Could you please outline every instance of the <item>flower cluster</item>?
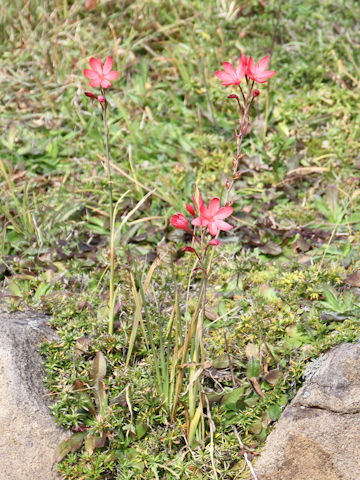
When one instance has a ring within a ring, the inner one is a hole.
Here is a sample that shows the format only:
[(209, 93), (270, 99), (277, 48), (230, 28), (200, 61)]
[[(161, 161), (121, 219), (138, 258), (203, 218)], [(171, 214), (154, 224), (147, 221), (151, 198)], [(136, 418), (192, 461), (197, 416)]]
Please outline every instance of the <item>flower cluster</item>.
[(256, 65), (250, 55), (247, 59), (244, 53), (242, 54), (236, 69), (230, 62), (224, 62), (223, 65), (224, 71), (216, 71), (215, 74), (222, 82), (223, 86), (239, 85), (244, 77), (248, 80), (249, 79), (253, 80), (253, 82), (264, 83), (277, 72), (270, 70), (266, 70), (269, 63), (269, 55), (261, 59)]
[[(198, 238), (195, 233), (195, 229), (191, 229), (187, 219), (182, 213), (177, 213), (172, 216), (170, 220), (171, 225), (176, 228), (184, 230), (190, 233), (196, 241), (200, 244), (202, 243), (203, 235), (207, 230), (210, 235), (217, 237), (221, 231), (229, 231), (234, 227), (227, 222), (223, 221), (233, 213), (233, 208), (229, 206), (224, 207), (220, 207), (220, 200), (217, 198), (213, 198), (210, 202), (208, 208), (203, 201), (201, 194), (195, 185), (195, 194), (193, 197), (194, 206), (186, 203), (186, 209), (194, 218), (190, 223), (195, 227), (199, 227), (201, 232), (201, 239)], [(220, 244), (216, 237), (207, 244), (215, 246)], [(191, 251), (196, 251), (190, 247), (185, 247), (184, 250)]]

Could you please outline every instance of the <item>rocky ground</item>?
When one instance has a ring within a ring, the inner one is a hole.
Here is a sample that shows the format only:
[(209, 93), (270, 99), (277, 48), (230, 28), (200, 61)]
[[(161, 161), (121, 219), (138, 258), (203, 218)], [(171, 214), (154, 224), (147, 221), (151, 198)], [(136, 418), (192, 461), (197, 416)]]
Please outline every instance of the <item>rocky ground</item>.
[(352, 344), (345, 343), (336, 347), (323, 356), (308, 369), (308, 378), (291, 403), (285, 410), (276, 427), (267, 440), (265, 448), (255, 467), (259, 480), (359, 480), (360, 474), (360, 343)]
[(55, 450), (65, 435), (55, 425), (54, 419), (49, 412), (48, 407), (50, 399), (43, 385), (44, 372), (41, 357), (37, 350), (38, 344), (45, 338), (51, 338), (54, 334), (47, 324), (48, 317), (37, 313), (18, 313), (8, 314), (1, 312), (0, 317), (0, 480), (54, 480), (58, 478), (54, 462)]

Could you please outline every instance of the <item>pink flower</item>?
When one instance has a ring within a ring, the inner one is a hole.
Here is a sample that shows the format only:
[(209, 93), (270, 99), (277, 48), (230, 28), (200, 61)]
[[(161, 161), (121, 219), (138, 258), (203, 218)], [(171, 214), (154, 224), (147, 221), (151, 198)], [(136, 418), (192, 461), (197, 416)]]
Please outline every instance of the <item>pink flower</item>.
[(277, 72), (270, 70), (266, 70), (269, 63), (269, 56), (267, 56), (262, 59), (255, 65), (251, 55), (248, 60), (247, 67), (247, 74), (249, 78), (259, 83), (265, 83), (267, 79), (273, 76)]
[(214, 198), (210, 201), (208, 209), (204, 203), (200, 209), (200, 216), (193, 220), (191, 223), (196, 226), (206, 227), (211, 235), (216, 236), (220, 230), (226, 231), (230, 230), (234, 227), (223, 220), (229, 216), (233, 213), (233, 207), (224, 207), (220, 208), (220, 201), (218, 198)]
[(224, 71), (216, 71), (215, 74), (222, 81), (222, 85), (228, 86), (235, 85), (240, 85), (240, 84), (246, 73), (247, 67), (247, 63), (246, 56), (242, 53), (237, 69), (231, 64), (225, 61), (223, 64)]
[(91, 69), (84, 69), (83, 72), (86, 77), (91, 80), (89, 85), (94, 88), (100, 86), (105, 89), (111, 86), (110, 80), (114, 80), (119, 77), (119, 72), (115, 70), (111, 71), (113, 64), (113, 60), (109, 55), (104, 63), (104, 66), (102, 66), (102, 60), (91, 57), (89, 62)]
[(185, 216), (180, 213), (176, 213), (171, 217), (170, 222), (172, 226), (178, 229), (182, 229), (188, 231), (190, 231), (189, 225), (187, 220)]

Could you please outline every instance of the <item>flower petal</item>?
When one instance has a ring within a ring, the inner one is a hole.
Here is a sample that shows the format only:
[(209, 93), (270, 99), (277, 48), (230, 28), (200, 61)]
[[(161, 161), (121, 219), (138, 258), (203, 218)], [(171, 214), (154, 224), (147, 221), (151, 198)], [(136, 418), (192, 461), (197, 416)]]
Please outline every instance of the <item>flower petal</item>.
[(257, 63), (256, 68), (261, 71), (265, 71), (269, 63), (269, 56), (266, 56)]
[(227, 82), (229, 81), (232, 82), (233, 80), (232, 76), (227, 73), (223, 71), (216, 71), (215, 74), (220, 80)]
[(215, 220), (216, 225), (219, 230), (227, 231), (233, 229), (233, 226), (228, 223), (221, 220)]
[(90, 84), (90, 86), (95, 88), (99, 86), (101, 81), (99, 77), (96, 79), (91, 80), (89, 84)]
[(218, 198), (214, 198), (210, 201), (208, 211), (209, 213), (209, 217), (211, 217), (215, 216), (220, 207), (220, 201)]
[(277, 72), (269, 70), (259, 74), (257, 74), (255, 80), (259, 83), (265, 83), (267, 79), (273, 76), (273, 75)]
[(208, 230), (211, 235), (216, 236), (218, 232), (217, 222), (209, 222), (208, 226)]
[(203, 221), (202, 217), (199, 217), (195, 218), (195, 219), (191, 221), (191, 224), (195, 226), (201, 226), (203, 225)]
[(97, 59), (92, 57), (89, 62), (91, 69), (97, 73), (97, 74), (102, 75), (102, 63), (100, 59)]
[(105, 89), (110, 87), (111, 85), (111, 84), (108, 80), (104, 78), (104, 79), (101, 80), (101, 86)]
[(202, 205), (200, 207), (200, 216), (204, 219), (209, 219), (209, 217), (210, 217), (208, 208), (206, 207), (204, 203), (202, 203)]
[(237, 77), (241, 77), (242, 78), (244, 77), (246, 73), (247, 63), (246, 57), (243, 53), (240, 59), (238, 66), (236, 70), (236, 73)]
[(93, 70), (89, 69), (85, 69), (84, 68), (83, 73), (88, 79), (95, 79), (99, 77), (99, 75)]
[(255, 72), (255, 65), (253, 60), (251, 56), (249, 56), (247, 63), (247, 73), (250, 77), (250, 79)]
[(113, 65), (113, 61), (112, 57), (108, 56), (104, 63), (104, 65), (102, 70), (104, 75), (108, 74), (111, 70)]
[(231, 63), (227, 62), (224, 62), (223, 65), (224, 71), (228, 74), (232, 76), (235, 75), (236, 71), (234, 67)]
[(115, 70), (113, 71), (112, 71), (105, 75), (103, 76), (108, 80), (114, 80), (118, 78), (119, 74), (119, 72)]
[(215, 216), (216, 220), (222, 220), (228, 217), (228, 216), (232, 215), (233, 211), (233, 207), (222, 207), (216, 212)]

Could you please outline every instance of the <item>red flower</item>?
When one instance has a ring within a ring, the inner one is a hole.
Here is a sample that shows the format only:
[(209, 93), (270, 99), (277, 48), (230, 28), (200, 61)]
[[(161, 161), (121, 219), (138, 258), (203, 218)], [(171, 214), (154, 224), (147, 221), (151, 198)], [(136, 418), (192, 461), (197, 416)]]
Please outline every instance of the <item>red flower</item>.
[(226, 231), (230, 230), (234, 227), (223, 220), (229, 216), (233, 213), (233, 207), (224, 207), (220, 208), (220, 200), (217, 198), (215, 198), (210, 201), (208, 208), (203, 204), (200, 209), (200, 216), (192, 221), (192, 225), (206, 227), (211, 235), (216, 236), (220, 230)]
[(273, 76), (277, 72), (270, 70), (266, 70), (269, 63), (269, 56), (267, 56), (262, 59), (255, 65), (253, 60), (251, 56), (250, 56), (247, 63), (247, 74), (249, 78), (259, 83), (265, 83), (267, 79)]
[(237, 69), (231, 64), (225, 61), (223, 64), (224, 71), (216, 71), (215, 74), (222, 81), (222, 85), (228, 86), (233, 85), (239, 85), (244, 77), (246, 73), (247, 67), (247, 62), (246, 57), (243, 53), (240, 59)]
[(108, 56), (102, 67), (102, 60), (91, 57), (89, 62), (91, 69), (84, 69), (83, 72), (86, 77), (91, 80), (89, 85), (94, 88), (100, 86), (105, 89), (111, 86), (110, 80), (114, 80), (119, 77), (119, 72), (115, 70), (111, 71), (113, 64), (112, 57)]
[(172, 226), (178, 229), (182, 229), (187, 231), (191, 231), (187, 220), (185, 216), (180, 213), (176, 213), (171, 217), (170, 222)]

